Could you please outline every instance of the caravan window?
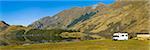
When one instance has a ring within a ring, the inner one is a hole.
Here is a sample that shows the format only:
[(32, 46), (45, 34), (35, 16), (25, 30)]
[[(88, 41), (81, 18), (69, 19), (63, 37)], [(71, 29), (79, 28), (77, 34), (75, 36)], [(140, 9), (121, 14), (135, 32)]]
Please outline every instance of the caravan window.
[(126, 36), (127, 36), (127, 35), (126, 34)]
[(123, 34), (122, 36), (124, 36)]
[(120, 37), (118, 36), (114, 35), (116, 36), (112, 36), (115, 37)]

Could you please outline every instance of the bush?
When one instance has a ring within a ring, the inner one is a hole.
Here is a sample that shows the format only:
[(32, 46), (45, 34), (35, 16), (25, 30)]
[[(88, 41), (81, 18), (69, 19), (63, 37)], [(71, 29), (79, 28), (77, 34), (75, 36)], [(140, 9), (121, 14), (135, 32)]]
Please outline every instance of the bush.
[(63, 30), (57, 29), (46, 30), (36, 29), (32, 29), (28, 31), (25, 35), (26, 38), (32, 41), (39, 41), (46, 40), (49, 41), (47, 40), (58, 41), (62, 39), (60, 38), (62, 37), (58, 36)]
[(25, 30), (14, 30), (6, 34), (7, 38), (6, 37), (7, 40), (20, 41), (25, 41), (24, 37), (21, 35), (24, 35)]
[(86, 36), (86, 34), (79, 32), (64, 32), (59, 35), (63, 38), (74, 39), (80, 39), (85, 36)]
[(69, 27), (73, 26), (79, 22), (82, 22), (88, 19), (97, 13), (95, 12), (91, 12), (89, 13), (85, 13), (87, 14), (83, 15), (80, 17), (71, 22), (67, 27)]
[(9, 44), (5, 42), (0, 40), (0, 46), (5, 46)]
[(105, 39), (105, 38), (98, 35), (89, 35), (89, 37), (91, 37), (93, 39)]
[(23, 37), (25, 30), (19, 30), (17, 31), (16, 32), (16, 38), (20, 41), (25, 41), (24, 36)]
[(132, 39), (136, 40), (148, 40), (148, 38), (136, 37)]

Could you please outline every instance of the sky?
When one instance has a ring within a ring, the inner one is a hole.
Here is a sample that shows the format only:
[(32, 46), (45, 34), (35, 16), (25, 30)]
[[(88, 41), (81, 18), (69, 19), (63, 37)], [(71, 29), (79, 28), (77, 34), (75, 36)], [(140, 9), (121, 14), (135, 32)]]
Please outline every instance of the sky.
[(22, 1), (16, 0), (0, 0), (0, 20), (2, 20), (11, 25), (22, 25), (26, 26), (32, 23), (37, 20), (46, 16), (53, 16), (58, 13), (64, 10), (70, 9), (74, 7), (82, 7), (91, 6), (101, 2), (105, 4), (110, 4), (116, 2), (113, 0), (94, 0), (96, 1), (90, 0), (86, 0), (82, 1), (78, 0), (54, 0), (56, 1), (52, 0), (41, 0), (43, 1), (37, 0), (20, 0)]

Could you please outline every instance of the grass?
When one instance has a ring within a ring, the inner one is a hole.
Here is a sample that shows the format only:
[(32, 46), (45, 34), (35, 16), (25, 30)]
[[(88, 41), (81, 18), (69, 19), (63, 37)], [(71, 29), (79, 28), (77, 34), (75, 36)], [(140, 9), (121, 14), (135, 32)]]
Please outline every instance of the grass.
[(89, 41), (74, 42), (66, 42), (52, 43), (47, 43), (35, 44), (23, 46), (2, 46), (1, 45), (0, 50), (149, 50), (150, 45), (149, 43), (150, 41), (143, 41), (135, 40), (121, 41), (104, 40), (87, 40)]

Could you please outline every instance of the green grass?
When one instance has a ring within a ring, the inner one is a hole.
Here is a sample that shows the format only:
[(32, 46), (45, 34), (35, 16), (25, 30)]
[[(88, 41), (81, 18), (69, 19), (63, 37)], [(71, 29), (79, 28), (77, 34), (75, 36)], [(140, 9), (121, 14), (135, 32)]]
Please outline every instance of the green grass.
[(104, 40), (87, 40), (89, 41), (74, 42), (66, 42), (52, 43), (35, 44), (23, 46), (2, 46), (1, 45), (0, 50), (149, 50), (150, 45), (149, 43), (150, 41), (143, 41), (135, 40), (121, 41)]

